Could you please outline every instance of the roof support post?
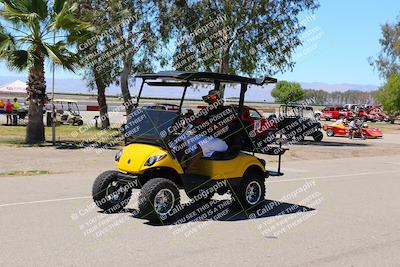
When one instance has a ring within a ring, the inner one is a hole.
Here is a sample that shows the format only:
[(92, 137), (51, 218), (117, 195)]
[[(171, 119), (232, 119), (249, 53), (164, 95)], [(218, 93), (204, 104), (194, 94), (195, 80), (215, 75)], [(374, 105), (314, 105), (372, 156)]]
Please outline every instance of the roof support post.
[(243, 111), (244, 102), (245, 94), (247, 90), (247, 84), (245, 83), (241, 83), (240, 97), (239, 100), (239, 118), (241, 118)]
[(145, 79), (143, 78), (141, 86), (137, 97), (136, 104), (138, 107), (139, 102), (142, 92), (145, 81)]
[[(188, 85), (185, 85), (181, 100), (180, 101), (179, 109), (178, 113), (181, 114), (182, 112), (182, 107), (183, 103), (186, 93)], [(189, 81), (186, 82), (189, 83)]]

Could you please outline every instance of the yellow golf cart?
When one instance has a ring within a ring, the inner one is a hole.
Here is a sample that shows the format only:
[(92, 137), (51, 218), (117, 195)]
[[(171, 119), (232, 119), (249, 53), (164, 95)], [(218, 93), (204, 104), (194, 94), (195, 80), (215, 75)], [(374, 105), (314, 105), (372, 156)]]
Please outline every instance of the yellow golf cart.
[[(137, 100), (138, 105), (131, 112), (123, 129), (127, 145), (115, 155), (115, 161), (118, 171), (107, 171), (99, 175), (93, 185), (93, 198), (98, 207), (107, 212), (118, 212), (128, 204), (133, 188), (141, 189), (138, 202), (140, 214), (151, 221), (167, 220), (180, 203), (179, 189), (183, 189), (190, 198), (196, 200), (208, 200), (216, 193), (221, 194), (230, 193), (240, 207), (247, 210), (264, 200), (265, 190), (265, 180), (269, 175), (264, 160), (256, 157), (254, 153), (281, 155), (285, 151), (278, 147), (264, 147), (258, 143), (253, 145), (253, 149), (244, 151), (243, 146), (244, 135), (253, 136), (240, 120), (248, 85), (261, 85), (277, 82), (274, 78), (257, 79), (233, 75), (205, 72), (157, 72), (159, 73), (137, 75), (142, 81)], [(200, 84), (218, 89), (223, 84), (240, 85), (240, 95), (238, 107), (224, 106), (223, 101), (195, 112), (182, 113), (182, 107), (187, 89), (195, 84)], [(160, 87), (159, 90), (175, 90), (183, 88), (178, 112), (173, 112), (159, 109), (141, 108), (139, 103), (144, 87)], [(203, 138), (201, 142), (209, 138), (218, 138), (225, 141), (229, 149), (222, 152), (215, 152), (206, 157), (204, 155), (188, 173), (187, 168), (193, 158), (193, 140), (199, 137)]]

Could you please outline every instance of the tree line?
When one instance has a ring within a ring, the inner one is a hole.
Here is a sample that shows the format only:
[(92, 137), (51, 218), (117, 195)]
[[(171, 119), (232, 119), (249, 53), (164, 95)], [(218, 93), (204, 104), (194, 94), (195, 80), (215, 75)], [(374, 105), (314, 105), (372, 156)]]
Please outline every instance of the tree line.
[[(295, 64), (293, 54), (302, 45), (301, 35), (307, 27), (308, 19), (301, 19), (315, 11), (319, 6), (318, 0), (299, 0), (293, 1), (283, 0), (231, 1), (185, 0), (42, 0), (28, 1), (14, 0), (0, 0), (0, 59), (4, 60), (11, 69), (18, 71), (28, 71), (27, 89), (29, 104), (29, 110), (26, 143), (33, 144), (45, 141), (43, 118), (43, 107), (48, 100), (44, 66), (49, 63), (80, 74), (90, 88), (97, 91), (102, 128), (109, 128), (108, 109), (105, 94), (108, 87), (113, 84), (119, 85), (125, 103), (133, 103), (130, 90), (133, 76), (137, 73), (154, 71), (160, 69), (173, 69), (185, 71), (208, 71), (232, 74), (267, 76), (292, 70)], [(388, 23), (382, 26), (383, 36), (381, 40), (382, 52), (374, 59), (370, 59), (370, 63), (388, 80), (388, 86), (377, 92), (377, 98), (394, 113), (399, 111), (399, 87), (395, 83), (400, 79), (390, 78), (399, 73), (400, 22), (392, 24)], [(323, 102), (352, 100), (351, 94), (333, 94), (326, 97), (314, 91)], [(126, 105), (126, 113), (130, 112), (132, 105)], [(372, 99), (365, 95), (361, 98)]]
[[(263, 75), (272, 75), (293, 68), (295, 63), (292, 56), (297, 47), (301, 46), (300, 34), (306, 29), (307, 22), (299, 19), (319, 8), (318, 0), (273, 0), (242, 1), (174, 0), (38, 0), (32, 1), (10, 0), (0, 0), (0, 58), (6, 61), (9, 67), (18, 71), (28, 71), (29, 119), (27, 128), (26, 143), (33, 144), (45, 141), (43, 118), (43, 108), (47, 100), (47, 86), (44, 73), (46, 61), (82, 75), (89, 87), (98, 92), (98, 99), (102, 128), (109, 128), (108, 109), (105, 94), (106, 89), (112, 84), (120, 85), (124, 103), (131, 103), (130, 85), (134, 74), (166, 68), (187, 71), (209, 71), (232, 74)], [(125, 112), (129, 113), (132, 107), (128, 105)]]
[(339, 91), (329, 92), (322, 90), (308, 89), (304, 89), (304, 99), (315, 99), (315, 105), (336, 105), (355, 104), (359, 104), (378, 105), (379, 101), (376, 99), (376, 95), (377, 91), (363, 91), (353, 90)]

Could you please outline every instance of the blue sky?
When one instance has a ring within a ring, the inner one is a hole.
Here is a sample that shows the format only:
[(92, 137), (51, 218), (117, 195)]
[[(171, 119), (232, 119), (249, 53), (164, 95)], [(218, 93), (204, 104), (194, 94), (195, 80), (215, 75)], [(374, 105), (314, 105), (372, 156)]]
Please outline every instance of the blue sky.
[(366, 84), (373, 84), (378, 85), (382, 83), (378, 75), (368, 63), (367, 58), (375, 55), (380, 51), (379, 39), (381, 35), (380, 25), (386, 22), (394, 22), (396, 17), (400, 15), (400, 1), (396, 0), (353, 0), (349, 1), (341, 0), (320, 0), (321, 7), (316, 12), (316, 20), (311, 24), (319, 26), (324, 33), (319, 43), (318, 49), (314, 51), (302, 61), (298, 63), (293, 72), (288, 72), (282, 75), (278, 75), (279, 78), (284, 79), (305, 82), (347, 83)]
[[(380, 51), (379, 40), (381, 34), (380, 29), (380, 25), (386, 22), (394, 22), (396, 17), (400, 15), (400, 1), (396, 0), (367, 0), (369, 1), (355, 0), (348, 1), (342, 0), (320, 0), (321, 7), (315, 12), (315, 20), (308, 25), (308, 29), (318, 29), (319, 35), (313, 44), (313, 50), (299, 60), (292, 72), (288, 71), (284, 74), (276, 75), (278, 79), (302, 82), (347, 83), (380, 85), (382, 82), (378, 75), (368, 63), (367, 58), (375, 55)], [(0, 63), (0, 76), (27, 76), (25, 75), (10, 71), (6, 67), (4, 63)], [(62, 71), (60, 68), (57, 72), (57, 78), (80, 78), (77, 74)], [(46, 74), (50, 74), (50, 69), (48, 69)]]

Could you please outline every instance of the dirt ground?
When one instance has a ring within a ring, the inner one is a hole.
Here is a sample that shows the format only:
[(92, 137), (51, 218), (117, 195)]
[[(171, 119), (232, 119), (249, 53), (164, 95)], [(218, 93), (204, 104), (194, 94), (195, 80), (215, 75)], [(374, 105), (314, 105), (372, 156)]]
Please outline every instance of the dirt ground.
[[(2, 158), (0, 173), (15, 171), (36, 170), (48, 171), (52, 173), (68, 173), (72, 169), (75, 171), (94, 169), (98, 166), (108, 166), (113, 167), (112, 157), (120, 147), (111, 148), (106, 150), (102, 149), (83, 148), (77, 149), (54, 149), (48, 144), (42, 147), (31, 147), (19, 145), (17, 150), (15, 145), (0, 145), (0, 154), (8, 156)], [(372, 139), (362, 140), (358, 139), (350, 140), (344, 137), (330, 137), (324, 136), (323, 142), (314, 142), (311, 138), (307, 137), (304, 141), (292, 146), (288, 147), (289, 149), (282, 158), (283, 163), (293, 161), (326, 160), (347, 158), (350, 163), (353, 158), (395, 155), (400, 155), (400, 130), (395, 126), (390, 128), (384, 128), (384, 137), (381, 139)], [(275, 165), (277, 161), (277, 157), (261, 155), (257, 155), (267, 160), (270, 164)]]

